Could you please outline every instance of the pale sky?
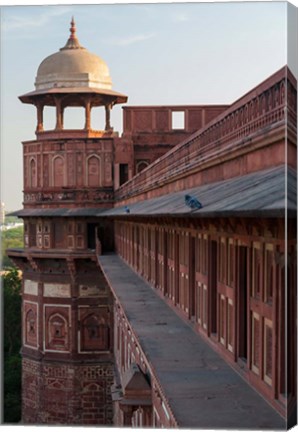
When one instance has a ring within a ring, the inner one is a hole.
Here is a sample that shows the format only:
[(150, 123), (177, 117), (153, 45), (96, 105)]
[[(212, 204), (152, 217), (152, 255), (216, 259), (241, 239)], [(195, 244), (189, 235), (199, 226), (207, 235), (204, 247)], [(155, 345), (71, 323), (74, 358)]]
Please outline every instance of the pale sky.
[[(109, 68), (115, 90), (128, 95), (128, 105), (229, 104), (287, 64), (287, 4), (283, 2), (254, 2), (248, 3), (207, 3), (106, 5), (22, 6), (1, 6), (1, 196), (5, 204), (6, 210), (16, 210), (22, 207), (23, 172), (22, 163), (22, 141), (35, 139), (36, 116), (35, 107), (20, 102), (18, 96), (33, 90), (37, 69), (42, 60), (65, 45), (69, 35), (70, 20), (73, 14), (76, 22), (77, 35), (82, 46), (104, 59)], [(122, 130), (121, 105), (112, 110), (111, 122), (115, 130)]]

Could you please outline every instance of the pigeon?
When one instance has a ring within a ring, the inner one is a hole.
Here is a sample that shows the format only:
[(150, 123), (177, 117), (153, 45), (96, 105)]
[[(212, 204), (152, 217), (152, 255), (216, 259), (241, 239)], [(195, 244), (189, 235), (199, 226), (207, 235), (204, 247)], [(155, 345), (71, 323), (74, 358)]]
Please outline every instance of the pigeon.
[(198, 199), (192, 196), (187, 194), (186, 196), (185, 194), (185, 204), (191, 208), (192, 209), (201, 209), (203, 207), (201, 203), (200, 203)]

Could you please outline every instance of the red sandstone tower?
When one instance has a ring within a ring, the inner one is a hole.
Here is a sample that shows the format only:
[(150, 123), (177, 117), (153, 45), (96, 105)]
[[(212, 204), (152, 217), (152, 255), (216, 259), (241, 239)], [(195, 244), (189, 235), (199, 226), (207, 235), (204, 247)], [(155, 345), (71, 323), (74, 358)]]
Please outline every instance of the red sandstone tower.
[[(108, 68), (104, 61), (81, 46), (76, 36), (75, 24), (72, 19), (69, 38), (65, 46), (42, 62), (38, 69), (34, 91), (20, 97), (22, 102), (35, 105), (37, 109), (36, 140), (23, 143), (24, 171), (24, 208), (19, 215), (24, 218), (25, 236), (25, 249), (21, 251), (10, 251), (10, 255), (23, 271), (23, 396), (23, 423), (112, 424), (112, 408), (110, 390), (113, 379), (112, 296), (96, 264), (96, 250), (109, 251), (113, 246), (112, 226), (95, 218), (103, 209), (111, 207), (113, 199), (113, 151), (114, 141), (117, 137), (110, 125), (110, 111), (115, 104), (127, 102), (127, 96), (113, 91)], [(66, 107), (85, 107), (85, 125), (83, 130), (64, 130), (63, 115)], [(101, 106), (105, 109), (106, 126), (104, 131), (91, 129), (91, 108)], [(46, 106), (56, 107), (56, 126), (54, 130), (43, 130), (43, 111)]]
[[(104, 61), (81, 46), (76, 35), (75, 23), (72, 19), (69, 38), (65, 46), (42, 61), (37, 72), (35, 90), (20, 97), (23, 103), (33, 104), (37, 110), (36, 140), (23, 142), (24, 180), (24, 209), (16, 213), (24, 220), (24, 250), (9, 250), (8, 254), (23, 272), (23, 344), (22, 348), (23, 364), (23, 422), (35, 424), (113, 424), (111, 389), (114, 377), (113, 329), (113, 297), (97, 263), (97, 255), (114, 250), (113, 222), (102, 214), (103, 210), (113, 207), (115, 190), (223, 110), (226, 106), (177, 106), (129, 107), (124, 112), (124, 125), (122, 138), (112, 130), (110, 116), (113, 105), (127, 102), (127, 96), (113, 91), (108, 68)], [(82, 107), (85, 113), (84, 129), (65, 129), (64, 113), (72, 107)], [(102, 107), (105, 112), (105, 130), (94, 130), (91, 126), (91, 114), (93, 107)], [(44, 122), (49, 107), (55, 108), (56, 127), (45, 131)], [(185, 127), (177, 131), (172, 123), (172, 114), (178, 111), (185, 115)]]

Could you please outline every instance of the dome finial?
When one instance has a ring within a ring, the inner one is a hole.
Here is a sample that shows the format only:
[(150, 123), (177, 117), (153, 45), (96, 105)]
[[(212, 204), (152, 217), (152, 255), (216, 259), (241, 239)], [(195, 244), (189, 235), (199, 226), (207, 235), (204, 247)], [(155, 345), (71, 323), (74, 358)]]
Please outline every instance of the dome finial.
[(74, 18), (72, 15), (70, 31), (70, 35), (68, 40), (66, 44), (61, 50), (70, 49), (81, 49), (83, 48), (80, 44), (76, 35), (76, 27), (74, 19)]
[(75, 39), (76, 37), (76, 28), (75, 23), (73, 15), (72, 17), (70, 31), (70, 37), (71, 39)]

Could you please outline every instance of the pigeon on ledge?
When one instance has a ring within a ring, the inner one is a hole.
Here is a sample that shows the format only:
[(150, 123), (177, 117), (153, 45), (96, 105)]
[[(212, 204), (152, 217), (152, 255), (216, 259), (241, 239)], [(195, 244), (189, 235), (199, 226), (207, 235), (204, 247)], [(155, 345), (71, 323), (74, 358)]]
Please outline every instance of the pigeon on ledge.
[(187, 194), (186, 196), (185, 194), (185, 204), (192, 209), (201, 209), (203, 207), (201, 203), (200, 203), (198, 199), (192, 196)]

